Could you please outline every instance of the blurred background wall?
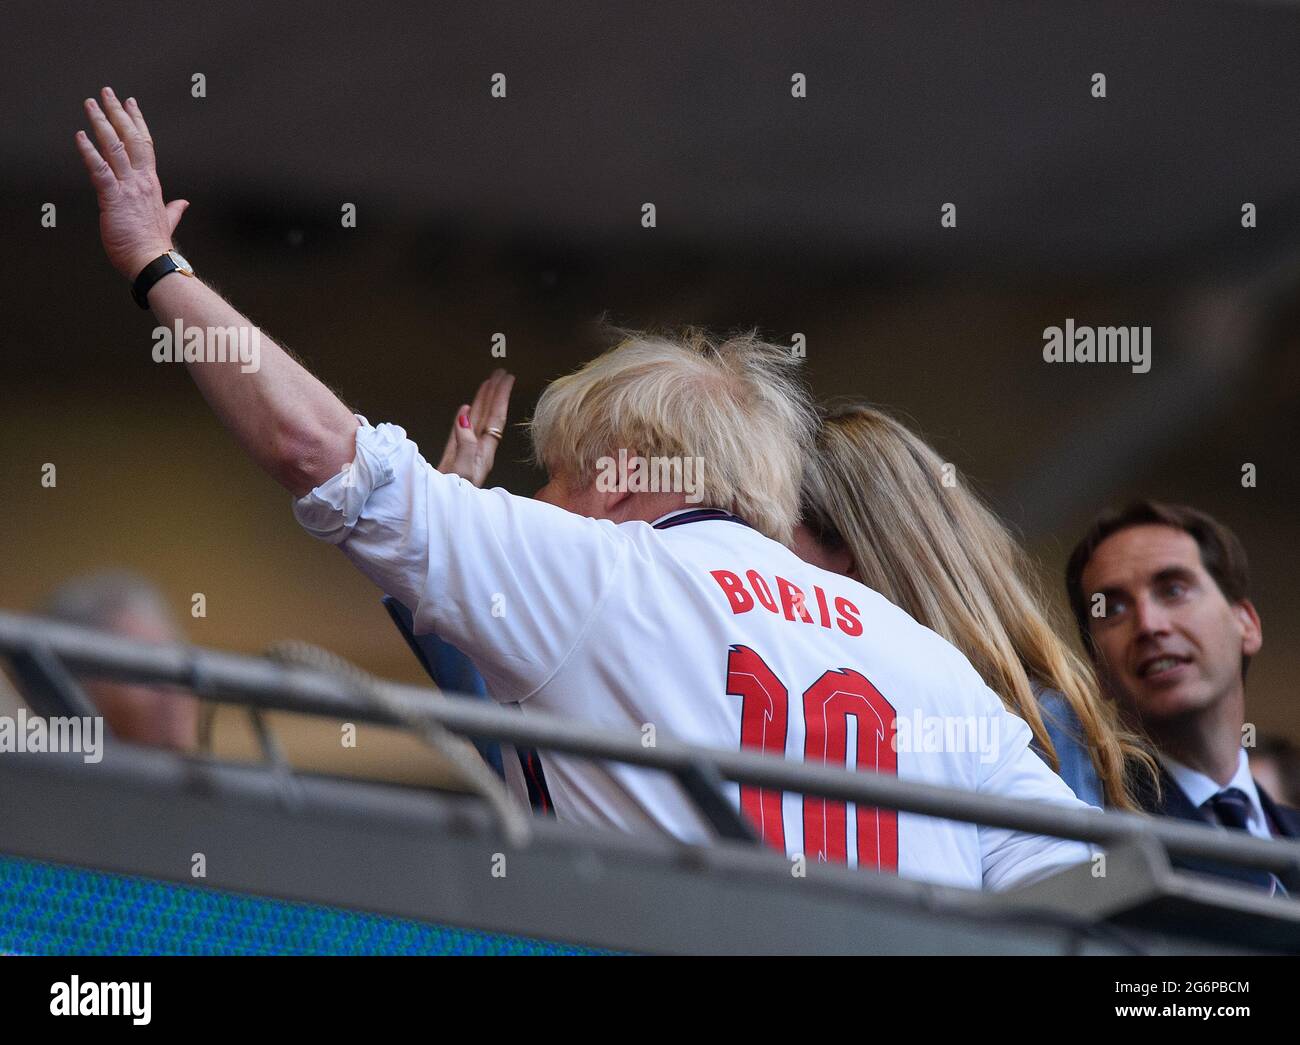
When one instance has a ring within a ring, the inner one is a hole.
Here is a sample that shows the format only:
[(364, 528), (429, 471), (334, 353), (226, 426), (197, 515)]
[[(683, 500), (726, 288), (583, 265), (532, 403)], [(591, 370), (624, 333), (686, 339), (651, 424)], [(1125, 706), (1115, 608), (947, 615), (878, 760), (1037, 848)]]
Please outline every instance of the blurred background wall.
[[(626, 326), (758, 327), (775, 341), (806, 336), (808, 376), (820, 396), (854, 393), (902, 411), (1023, 534), (1056, 592), (1067, 550), (1096, 510), (1140, 494), (1193, 503), (1236, 529), (1251, 555), (1266, 644), (1251, 671), (1248, 719), (1300, 739), (1297, 563), (1300, 234), (1300, 11), (1291, 3), (653, 4), (290, 5), (8, 4), (0, 11), (0, 209), (4, 358), (0, 387), (0, 607), (27, 610), (59, 579), (113, 564), (156, 577), (198, 643), (253, 652), (279, 636), (311, 639), (385, 676), (421, 680), (368, 583), (335, 551), (298, 531), (286, 496), (234, 449), (182, 371), (150, 360), (152, 322), (103, 259), (94, 200), (73, 145), (84, 99), (106, 83), (139, 99), (153, 131), (165, 195), (192, 201), (176, 239), (199, 272), (373, 421), (398, 421), (435, 461), (456, 410), (493, 366), (491, 335), (507, 335), (506, 365), (518, 375), (511, 420), (525, 418), (545, 382), (591, 355), (601, 315)], [(1042, 329), (1065, 322), (1152, 327), (1152, 369), (1044, 363)], [(540, 484), (519, 432), (509, 434), (493, 480), (523, 494)], [(205, 593), (207, 618), (188, 617), (193, 593)], [(357, 228), (340, 227), (342, 204), (356, 204)], [(945, 202), (957, 205), (957, 228), (940, 227)], [(640, 226), (645, 202), (656, 204), (657, 228)], [(791, 97), (793, 74), (807, 76), (807, 98)], [(489, 96), (494, 73), (506, 75), (506, 98)], [(44, 463), (57, 465), (57, 487), (41, 487)], [(41, 227), (43, 204), (56, 204), (57, 227)], [(1258, 227), (1242, 228), (1244, 203), (1257, 207)], [(1242, 487), (1243, 464), (1256, 465), (1257, 486)], [(206, 77), (206, 98), (191, 96), (193, 74)], [(1096, 72), (1106, 75), (1106, 98), (1092, 97)]]

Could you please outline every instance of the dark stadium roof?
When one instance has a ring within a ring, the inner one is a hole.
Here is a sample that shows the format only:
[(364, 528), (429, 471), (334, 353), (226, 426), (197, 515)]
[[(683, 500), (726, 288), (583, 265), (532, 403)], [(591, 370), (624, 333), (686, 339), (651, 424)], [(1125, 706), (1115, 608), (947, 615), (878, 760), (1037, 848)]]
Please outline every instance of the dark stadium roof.
[[(1291, 3), (969, 3), (613, 4), (587, 1), (554, 6), (511, 3), (331, 5), (240, 3), (173, 5), (144, 33), (113, 4), (5, 11), (3, 179), (80, 187), (81, 173), (69, 144), (79, 100), (110, 80), (123, 94), (136, 93), (165, 144), (167, 183), (180, 192), (209, 197), (211, 188), (274, 194), (288, 210), (348, 199), (375, 213), (454, 226), (529, 229), (543, 242), (635, 237), (641, 202), (657, 203), (660, 236), (674, 243), (843, 254), (870, 263), (950, 272), (1216, 265), (1240, 248), (1239, 203), (1256, 202), (1261, 218), (1251, 250), (1300, 224), (1298, 102), (1300, 91), (1300, 22)], [(959, 233), (939, 229), (939, 206), (958, 204)], [(507, 100), (489, 98), (489, 77), (507, 75)], [(790, 77), (807, 75), (807, 99), (791, 98)], [(190, 98), (192, 74), (207, 76), (207, 98)], [(1105, 73), (1107, 97), (1091, 97), (1091, 76)]]

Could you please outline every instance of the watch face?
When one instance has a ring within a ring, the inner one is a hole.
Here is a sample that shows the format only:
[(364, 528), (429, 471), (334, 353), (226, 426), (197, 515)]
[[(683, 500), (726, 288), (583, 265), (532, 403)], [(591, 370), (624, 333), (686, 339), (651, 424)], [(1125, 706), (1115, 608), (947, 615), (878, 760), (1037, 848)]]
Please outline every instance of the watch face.
[(189, 276), (194, 276), (194, 270), (188, 261), (176, 250), (172, 250), (168, 252), (173, 261), (177, 266), (177, 270), (183, 274)]

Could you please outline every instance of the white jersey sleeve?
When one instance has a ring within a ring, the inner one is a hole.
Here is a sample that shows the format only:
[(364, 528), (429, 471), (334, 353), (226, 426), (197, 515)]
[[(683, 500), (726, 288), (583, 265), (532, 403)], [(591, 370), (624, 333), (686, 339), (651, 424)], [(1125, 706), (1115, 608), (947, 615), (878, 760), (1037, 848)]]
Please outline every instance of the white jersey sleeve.
[[(1024, 884), (1088, 859), (1091, 851), (1084, 843), (980, 825), (978, 829), (984, 884), (988, 889), (1003, 889)], [(981, 793), (1067, 806), (1084, 807), (1067, 785), (1031, 748), (1032, 732), (1021, 718), (1004, 711), (999, 719), (1004, 739), (1000, 754), (979, 785)], [(996, 695), (989, 691), (989, 698), (1000, 704)]]
[(612, 523), (581, 517), (554, 506), (497, 489), (481, 490), (459, 477), (440, 473), (430, 466), (402, 428), (388, 423), (373, 427), (359, 416), (355, 459), (347, 468), (294, 503), (295, 518), (313, 535), (336, 545), (381, 589), (411, 608), (417, 633), (435, 632), (467, 653), (483, 673), (490, 693), (503, 704), (524, 700), (550, 679), (582, 638), (618, 571), (627, 546)]

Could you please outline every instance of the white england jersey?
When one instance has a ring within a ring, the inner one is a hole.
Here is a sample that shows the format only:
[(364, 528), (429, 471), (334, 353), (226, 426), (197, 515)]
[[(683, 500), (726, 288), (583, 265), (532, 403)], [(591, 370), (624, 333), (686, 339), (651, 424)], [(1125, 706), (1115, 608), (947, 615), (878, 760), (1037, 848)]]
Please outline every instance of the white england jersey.
[[(1009, 713), (958, 651), (870, 588), (806, 563), (781, 545), (722, 512), (685, 510), (650, 523), (595, 520), (499, 489), (484, 490), (433, 469), (397, 425), (370, 426), (361, 418), (354, 464), (295, 503), (295, 515), (306, 530), (339, 546), (381, 589), (413, 609), (417, 633), (433, 632), (464, 650), (477, 665), (496, 701), (637, 737), (652, 726), (658, 736), (729, 750), (743, 748), (991, 794), (1087, 808), (1029, 747), (1029, 727)], [(814, 860), (832, 860), (965, 887), (1005, 887), (1089, 858), (1086, 845), (729, 783), (729, 794), (771, 846)], [(695, 843), (712, 835), (674, 778), (662, 772), (548, 754), (541, 755), (556, 814), (561, 820), (630, 830), (658, 830)]]

